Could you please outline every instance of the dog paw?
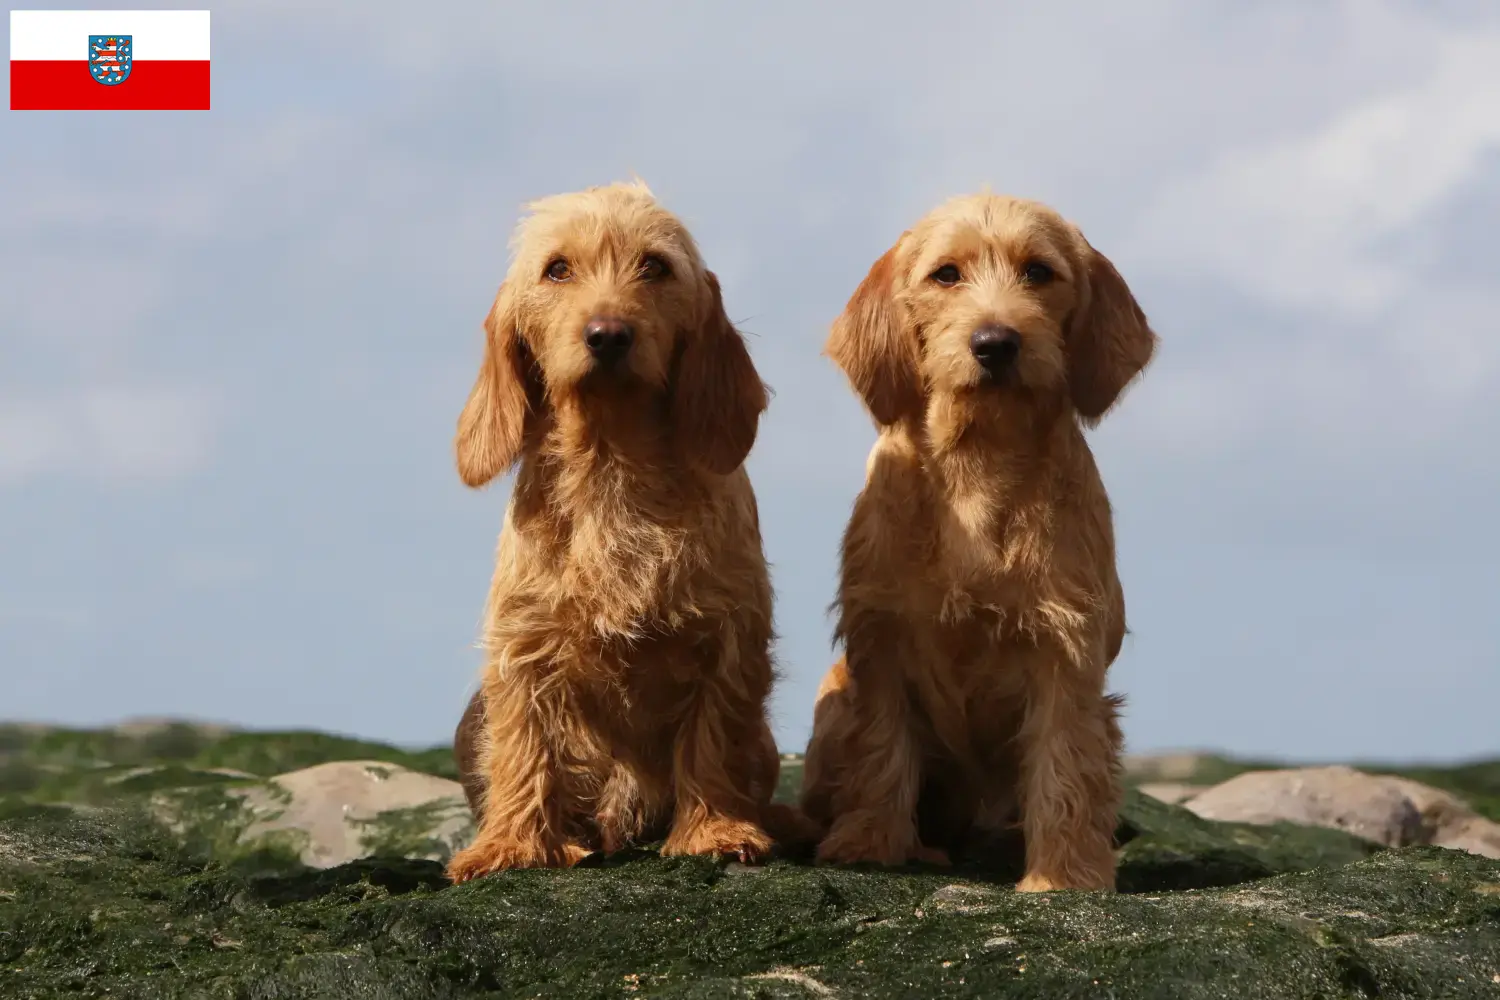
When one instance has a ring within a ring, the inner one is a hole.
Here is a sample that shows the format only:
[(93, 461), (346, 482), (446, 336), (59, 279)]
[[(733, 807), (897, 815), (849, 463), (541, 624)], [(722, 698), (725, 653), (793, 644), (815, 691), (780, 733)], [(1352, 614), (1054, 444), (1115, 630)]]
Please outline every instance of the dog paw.
[(947, 852), (939, 848), (928, 847), (919, 843), (915, 848), (914, 859), (920, 863), (943, 867), (950, 867), (952, 863)]
[(1034, 893), (1066, 890), (1111, 891), (1115, 888), (1112, 876), (1103, 875), (1085, 878), (1068, 878), (1033, 872), (1025, 875), (1015, 888), (1017, 892)]
[(718, 819), (710, 818), (685, 831), (674, 830), (661, 850), (662, 856), (685, 855), (703, 855), (733, 858), (744, 864), (756, 864), (770, 853), (773, 841), (761, 827), (752, 822), (722, 818)]
[(1031, 874), (1026, 876), (1016, 885), (1016, 891), (1026, 893), (1049, 892), (1064, 888), (1066, 887), (1043, 875)]
[(920, 859), (923, 850), (918, 842), (914, 827), (906, 829), (892, 829), (889, 824), (878, 823), (869, 817), (849, 815), (836, 822), (818, 847), (817, 859), (820, 863), (835, 864), (873, 864), (889, 867), (901, 866), (914, 859)]
[(810, 849), (820, 840), (822, 828), (797, 807), (771, 802), (763, 808), (763, 824), (780, 847)]
[(456, 884), (508, 869), (549, 867), (558, 868), (571, 867), (592, 853), (579, 845), (568, 843), (553, 845), (538, 843), (525, 843), (495, 838), (479, 840), (455, 854), (448, 864), (446, 871), (449, 879)]

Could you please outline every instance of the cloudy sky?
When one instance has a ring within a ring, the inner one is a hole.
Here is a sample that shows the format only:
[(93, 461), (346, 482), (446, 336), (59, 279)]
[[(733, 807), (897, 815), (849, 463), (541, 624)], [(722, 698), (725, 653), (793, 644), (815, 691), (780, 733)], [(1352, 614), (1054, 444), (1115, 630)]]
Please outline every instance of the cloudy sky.
[(861, 2), (450, 4), (418, 17), (410, 4), (262, 0), (214, 5), (212, 113), (3, 113), (0, 138), (0, 716), (94, 724), (133, 715), (189, 715), (265, 727), (310, 726), (417, 744), (446, 740), (480, 664), (473, 646), (508, 482), (479, 493), (462, 488), (452, 467), (450, 436), (478, 360), (479, 325), (506, 266), (506, 237), (524, 200), (639, 174), (694, 230), (775, 397), (751, 462), (777, 587), (783, 673), (774, 711), (784, 748), (800, 749), (826, 662), (837, 546), (874, 432), (837, 371), (819, 355), (826, 328), (868, 266), (912, 220), (943, 198), (983, 186), (1052, 202), (1122, 269), (1163, 338), (1155, 365), (1091, 439), (1114, 503), (1133, 635), (1112, 672), (1133, 750), (1202, 746), (1304, 757), (1456, 757), (1500, 752), (1500, 327), (1500, 10), (1487, 0), (1272, 0), (1254, 5), (1178, 0), (1033, 4)]

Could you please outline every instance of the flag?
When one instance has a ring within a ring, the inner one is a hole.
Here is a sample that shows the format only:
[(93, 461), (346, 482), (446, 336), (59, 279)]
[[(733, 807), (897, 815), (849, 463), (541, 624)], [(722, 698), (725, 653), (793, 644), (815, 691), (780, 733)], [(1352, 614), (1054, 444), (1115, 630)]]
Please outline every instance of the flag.
[(16, 110), (208, 110), (210, 106), (209, 11), (145, 10), (59, 11), (18, 10), (10, 12), (10, 108)]

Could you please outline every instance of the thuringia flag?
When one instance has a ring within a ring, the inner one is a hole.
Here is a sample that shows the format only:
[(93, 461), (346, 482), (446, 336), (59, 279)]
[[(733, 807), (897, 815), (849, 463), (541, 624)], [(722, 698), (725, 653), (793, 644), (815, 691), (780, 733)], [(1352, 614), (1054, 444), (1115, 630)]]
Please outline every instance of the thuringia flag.
[(210, 109), (209, 11), (135, 11), (10, 11), (10, 106), (12, 110), (206, 110)]

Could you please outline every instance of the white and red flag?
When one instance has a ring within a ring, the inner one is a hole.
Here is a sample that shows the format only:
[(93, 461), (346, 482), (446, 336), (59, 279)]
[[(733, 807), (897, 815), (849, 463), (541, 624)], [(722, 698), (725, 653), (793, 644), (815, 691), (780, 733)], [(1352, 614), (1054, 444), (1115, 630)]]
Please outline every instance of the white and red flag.
[(210, 11), (149, 10), (57, 11), (18, 10), (10, 12), (10, 108), (16, 110), (208, 110), (210, 106)]

